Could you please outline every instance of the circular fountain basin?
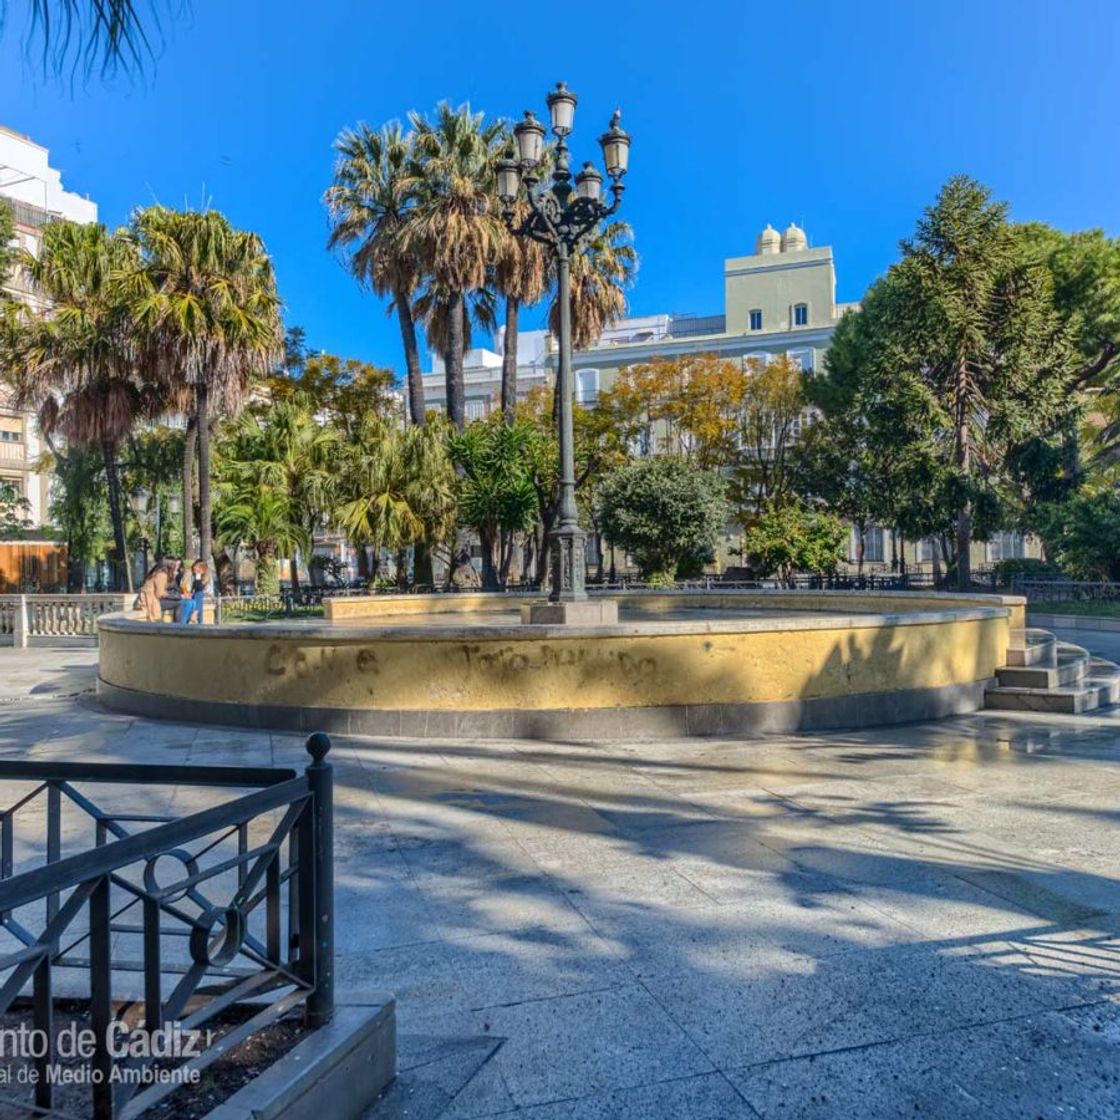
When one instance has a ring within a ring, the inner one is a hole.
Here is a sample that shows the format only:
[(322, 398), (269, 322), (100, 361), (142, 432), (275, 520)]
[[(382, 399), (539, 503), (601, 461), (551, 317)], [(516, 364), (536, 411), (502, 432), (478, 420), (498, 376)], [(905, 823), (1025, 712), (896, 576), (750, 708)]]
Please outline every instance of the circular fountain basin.
[(976, 710), (1015, 630), (1024, 627), (1024, 599), (997, 595), (712, 590), (620, 593), (617, 625), (587, 627), (521, 624), (521, 609), (538, 597), (477, 594), (327, 598), (325, 619), (185, 627), (146, 622), (125, 613), (102, 617), (98, 697), (111, 708), (149, 716), (232, 725), (383, 736), (606, 739), (738, 734), (863, 726), (926, 719)]

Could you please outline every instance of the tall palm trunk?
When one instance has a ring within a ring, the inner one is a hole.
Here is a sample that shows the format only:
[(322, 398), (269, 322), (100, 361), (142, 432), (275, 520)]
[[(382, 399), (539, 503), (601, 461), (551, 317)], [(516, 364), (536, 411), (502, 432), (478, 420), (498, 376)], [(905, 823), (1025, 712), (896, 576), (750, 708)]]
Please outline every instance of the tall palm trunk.
[(456, 429), (461, 430), (465, 427), (465, 391), (463, 367), (464, 333), (465, 328), (463, 298), (459, 295), (452, 295), (448, 312), (448, 344), (445, 359), (447, 414), (449, 419)]
[(410, 419), (413, 424), (423, 424), (425, 420), (425, 402), (421, 363), (414, 319), (407, 294), (400, 291), (394, 291), (394, 301), (401, 332), (406, 364)]
[(199, 382), (196, 393), (199, 461), (199, 516), (200, 556), (207, 565), (213, 566), (212, 545), (212, 531), (210, 481), (210, 435), (208, 405), (208, 386), (203, 382)]
[(188, 421), (184, 442), (182, 479), (183, 551), (188, 558), (192, 552), (193, 537), (194, 469), (197, 441), (198, 425), (196, 416), (191, 416)]
[(133, 590), (131, 567), (128, 557), (122, 506), (116, 447), (111, 440), (104, 440), (102, 446), (110, 510), (114, 539), (114, 590), (125, 590), (129, 592)]
[(501, 390), (501, 406), (506, 425), (513, 425), (517, 398), (519, 311), (520, 304), (518, 300), (512, 297), (507, 297), (506, 301)]

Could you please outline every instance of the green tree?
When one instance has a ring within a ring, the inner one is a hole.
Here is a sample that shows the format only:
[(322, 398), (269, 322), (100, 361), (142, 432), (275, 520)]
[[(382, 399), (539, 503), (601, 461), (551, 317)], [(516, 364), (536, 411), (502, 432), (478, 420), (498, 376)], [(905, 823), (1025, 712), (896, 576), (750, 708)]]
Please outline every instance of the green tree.
[(303, 357), (297, 365), (284, 368), (265, 379), (264, 385), (268, 399), (250, 407), (266, 414), (273, 403), (302, 397), (315, 415), (321, 416), (342, 433), (349, 433), (370, 413), (387, 419), (399, 411), (394, 391), (396, 380), (391, 371), (357, 359), (321, 353)]
[(155, 414), (160, 403), (151, 383), (140, 375), (142, 341), (126, 300), (126, 289), (136, 275), (137, 257), (129, 239), (100, 225), (59, 221), (45, 227), (38, 256), (24, 254), (21, 263), (50, 306), (48, 314), (41, 317), (22, 307), (7, 317), (3, 340), (0, 344), (0, 367), (16, 387), (19, 404), (37, 409), (40, 429), (51, 447), (59, 436), (69, 445), (98, 448), (103, 456), (115, 545), (114, 566), (116, 587), (131, 589), (118, 459), (120, 449), (139, 419)]
[(827, 513), (809, 510), (798, 502), (770, 504), (748, 528), (745, 539), (745, 550), (751, 564), (759, 575), (766, 576), (777, 574), (786, 586), (793, 587), (795, 572), (827, 573), (833, 571), (843, 556), (847, 530), (839, 519)]
[(17, 255), (15, 243), (14, 217), (10, 204), (4, 199), (0, 197), (0, 308), (9, 297), (3, 285), (10, 273), (17, 263)]
[(455, 475), (447, 448), (446, 421), (434, 417), (422, 426), (404, 428), (371, 414), (363, 419), (353, 434), (345, 450), (344, 471), (339, 483), (334, 520), (359, 547), (372, 546), (375, 568), (369, 575), (374, 577), (381, 547), (398, 551), (416, 545), (417, 581), (431, 582), (430, 577), (421, 579), (424, 562), (421, 551), (428, 554), (448, 541), (455, 527)]
[(217, 210), (177, 211), (156, 205), (135, 213), (130, 226), (143, 260), (131, 293), (131, 314), (146, 336), (145, 363), (167, 389), (167, 404), (193, 412), (194, 423), (185, 442), (183, 490), (184, 542), (190, 545), (192, 530), (194, 440), (197, 436), (200, 555), (210, 563), (212, 546), (210, 437), (213, 412), (235, 415), (250, 383), (270, 373), (281, 352), (283, 338), (273, 268), (258, 235), (236, 229)]
[(31, 504), (24, 498), (16, 484), (6, 480), (0, 480), (0, 539), (8, 540), (21, 538), (27, 529), (32, 528), (32, 523), (28, 516)]
[(324, 196), (333, 223), (327, 247), (345, 251), (349, 269), (356, 279), (380, 297), (390, 297), (390, 313), (396, 314), (401, 333), (406, 368), (410, 418), (413, 424), (422, 424), (426, 416), (420, 354), (411, 300), (420, 278), (420, 262), (414, 249), (408, 245), (402, 233), (413, 215), (417, 184), (413, 154), (413, 134), (404, 132), (395, 120), (376, 130), (364, 123), (343, 131), (334, 144), (337, 155), (334, 180)]
[[(871, 388), (864, 397), (883, 392), (930, 421), (922, 437), (937, 443), (937, 457), (955, 481), (937, 489), (953, 507), (957, 577), (962, 589), (971, 586), (969, 551), (974, 534), (992, 528), (985, 521), (998, 507), (1000, 486), (1020, 483), (1007, 468), (1016, 448), (1032, 439), (1063, 443), (1076, 420), (1075, 360), (1066, 325), (1056, 311), (1052, 276), (1040, 260), (1021, 254), (1004, 204), (993, 202), (985, 187), (964, 176), (951, 179), (919, 220), (914, 237), (903, 243), (903, 256), (872, 289), (852, 325)], [(884, 388), (892, 378), (897, 388)]]
[(256, 589), (259, 594), (274, 595), (279, 592), (278, 553), (292, 555), (299, 544), (299, 526), (285, 491), (259, 485), (246, 475), (235, 475), (232, 479), (218, 479), (215, 523), (220, 540), (245, 544), (253, 554), (256, 568)]
[(711, 554), (730, 517), (723, 479), (711, 472), (701, 471), (676, 458), (659, 457), (642, 460), (614, 471), (601, 482), (601, 526), (607, 539), (633, 556), (646, 579), (656, 582), (672, 582), (680, 565), (706, 558)]
[(533, 480), (537, 432), (525, 423), (506, 424), (504, 414), (497, 414), (489, 420), (477, 422), (451, 437), (449, 447), (453, 460), (461, 470), (458, 492), (459, 522), (476, 530), (480, 538), (483, 567), (483, 586), (485, 590), (500, 590), (507, 583), (511, 563), (515, 534), (528, 532), (533, 528), (539, 515), (536, 489)]
[(66, 543), (68, 563), (67, 591), (80, 592), (86, 590), (86, 572), (89, 566), (103, 560), (113, 532), (109, 513), (104, 471), (104, 461), (99, 449), (75, 446), (43, 456), (37, 464), (37, 470), (52, 473), (49, 507), (50, 520)]
[(492, 164), (502, 138), (502, 125), (497, 122), (485, 123), (482, 113), (474, 113), (466, 103), (454, 110), (447, 102), (439, 104), (432, 120), (414, 112), (408, 117), (414, 132), (416, 195), (415, 214), (403, 228), (402, 244), (419, 262), (422, 270), (446, 307), (447, 323), (444, 350), (447, 414), (454, 427), (462, 429), (465, 423), (465, 389), (463, 379), (463, 357), (465, 349), (465, 298), (487, 286), (489, 267), (508, 234), (492, 203)]
[[(255, 486), (276, 499), (267, 505), (268, 523), (273, 526), (272, 536), (282, 554), (290, 558), (293, 589), (299, 589), (299, 554), (310, 560), (315, 531), (325, 522), (332, 508), (341, 459), (341, 444), (337, 431), (318, 422), (308, 398), (299, 394), (275, 403), (264, 413), (246, 409), (229, 427), (218, 446), (220, 504), (244, 505), (246, 496)], [(228, 531), (232, 522), (225, 516), (219, 521)], [(282, 531), (275, 527), (282, 516), (287, 522)], [(237, 544), (237, 539), (225, 535), (226, 543)], [(253, 506), (263, 515), (266, 506)]]
[(1035, 512), (1034, 525), (1045, 544), (1047, 557), (1074, 579), (1120, 581), (1120, 495), (1113, 487), (1085, 491), (1065, 501), (1045, 505)]
[(148, 540), (153, 554), (157, 560), (166, 555), (182, 555), (184, 548), (171, 508), (180, 491), (184, 441), (185, 435), (182, 430), (157, 424), (132, 433), (127, 442), (122, 461), (122, 486), (126, 494), (143, 497), (146, 508), (136, 513), (130, 536), (130, 546), (138, 550), (142, 537)]

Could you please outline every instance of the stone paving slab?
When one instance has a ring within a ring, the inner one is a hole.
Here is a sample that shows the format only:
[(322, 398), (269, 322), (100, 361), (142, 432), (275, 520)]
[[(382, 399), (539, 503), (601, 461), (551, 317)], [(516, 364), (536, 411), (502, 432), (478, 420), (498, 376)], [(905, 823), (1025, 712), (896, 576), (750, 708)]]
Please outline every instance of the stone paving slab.
[[(1120, 1116), (1120, 739), (1106, 722), (978, 716), (907, 727), (826, 735), (649, 743), (455, 742), (336, 738), (331, 756), (336, 774), (337, 982), (347, 991), (390, 989), (397, 995), (402, 1075), (370, 1117), (448, 1120), (508, 1115), (543, 1120), (890, 1118), (913, 1115), (1023, 1120)], [(38, 677), (23, 676), (28, 696), (0, 707), (0, 757), (303, 767), (303, 737), (136, 719), (104, 712), (87, 696), (30, 700), (35, 683), (56, 680), (53, 657), (86, 657), (87, 651), (35, 650)], [(216, 792), (183, 787), (102, 795), (115, 806), (185, 813), (212, 803)], [(12, 679), (13, 651), (0, 651), (0, 681)], [(17, 860), (32, 860), (33, 823), (17, 851)]]

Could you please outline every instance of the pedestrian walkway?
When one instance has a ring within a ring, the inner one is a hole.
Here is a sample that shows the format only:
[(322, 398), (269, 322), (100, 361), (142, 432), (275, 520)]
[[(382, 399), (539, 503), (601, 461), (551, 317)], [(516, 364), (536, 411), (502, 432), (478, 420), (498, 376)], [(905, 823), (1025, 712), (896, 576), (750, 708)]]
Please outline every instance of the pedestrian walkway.
[[(398, 998), (401, 1076), (370, 1115), (378, 1120), (515, 1116), (535, 1120), (739, 1120), (895, 1120), (902, 1116), (1011, 1120), (1068, 1115), (1113, 1120), (1120, 1112), (1120, 743), (1112, 726), (988, 713), (934, 724), (821, 736), (644, 743), (470, 742), (335, 740), (338, 985), (348, 992), (390, 989)], [(296, 766), (305, 760), (302, 737), (148, 721), (102, 712), (91, 696), (46, 699), (18, 659), (37, 659), (43, 687), (92, 682), (86, 651), (0, 651), (0, 678), (11, 683), (21, 671), (25, 696), (0, 708), (0, 758)], [(184, 790), (183, 809), (218, 794)]]

